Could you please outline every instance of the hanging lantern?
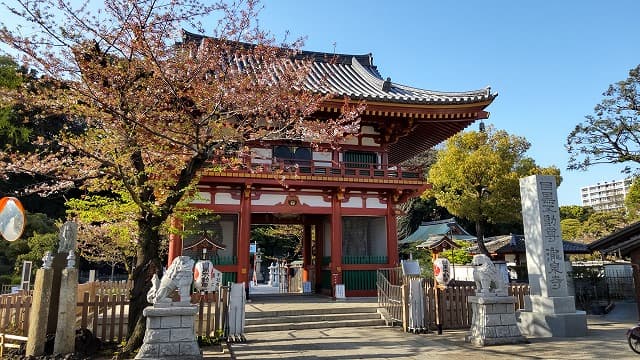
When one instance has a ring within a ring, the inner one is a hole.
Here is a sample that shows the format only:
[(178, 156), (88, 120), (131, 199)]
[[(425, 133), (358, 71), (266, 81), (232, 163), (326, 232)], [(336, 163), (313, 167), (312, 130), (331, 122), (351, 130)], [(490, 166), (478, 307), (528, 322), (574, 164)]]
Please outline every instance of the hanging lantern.
[(434, 276), (438, 284), (445, 286), (448, 284), (451, 279), (450, 264), (449, 260), (445, 258), (436, 258), (433, 263), (433, 270)]
[(219, 270), (215, 269), (211, 261), (207, 260), (200, 260), (195, 264), (194, 271), (194, 285), (197, 290), (202, 291), (215, 291), (221, 283), (222, 278), (222, 274)]

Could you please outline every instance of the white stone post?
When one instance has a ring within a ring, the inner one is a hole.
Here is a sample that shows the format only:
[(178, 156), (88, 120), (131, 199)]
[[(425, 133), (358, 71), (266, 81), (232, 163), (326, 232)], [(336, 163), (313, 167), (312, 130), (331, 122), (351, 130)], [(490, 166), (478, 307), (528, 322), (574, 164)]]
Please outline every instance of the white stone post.
[(528, 275), (531, 295), (525, 297), (525, 309), (520, 314), (521, 320), (520, 324), (522, 332), (528, 335), (544, 336), (551, 337), (582, 336), (586, 335), (586, 314), (582, 311), (576, 311), (574, 298), (568, 294), (563, 245), (560, 228), (560, 220), (555, 177), (546, 175), (533, 175), (528, 177), (520, 179), (520, 187), (525, 238)]

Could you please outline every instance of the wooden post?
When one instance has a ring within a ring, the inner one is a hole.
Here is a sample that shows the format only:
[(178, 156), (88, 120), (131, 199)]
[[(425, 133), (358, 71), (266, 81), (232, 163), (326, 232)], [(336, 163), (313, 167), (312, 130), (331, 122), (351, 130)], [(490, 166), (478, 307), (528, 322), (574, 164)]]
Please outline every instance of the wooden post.
[(390, 267), (396, 266), (399, 262), (398, 248), (397, 239), (397, 227), (396, 216), (394, 206), (394, 202), (390, 197), (387, 202), (387, 212), (386, 216), (387, 230), (387, 255), (388, 263)]
[(402, 312), (402, 324), (403, 330), (404, 332), (408, 332), (409, 328), (408, 329), (409, 321), (409, 297), (408, 284), (403, 284), (401, 287)]
[(332, 203), (331, 226), (331, 267), (332, 291), (335, 297), (335, 284), (342, 284), (342, 232), (343, 228), (342, 223), (341, 202), (344, 197), (344, 189), (339, 189), (334, 195)]

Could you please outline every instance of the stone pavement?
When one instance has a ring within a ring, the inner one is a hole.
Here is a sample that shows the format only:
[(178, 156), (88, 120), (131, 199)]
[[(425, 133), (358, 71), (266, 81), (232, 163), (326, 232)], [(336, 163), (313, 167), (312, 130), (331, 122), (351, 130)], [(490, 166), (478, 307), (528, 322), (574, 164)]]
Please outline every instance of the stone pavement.
[[(476, 347), (464, 342), (465, 330), (445, 330), (441, 336), (435, 333), (421, 334), (403, 333), (399, 327), (372, 327), (298, 330), (247, 334), (247, 343), (229, 344), (229, 352), (224, 354), (205, 352), (205, 359), (279, 359), (283, 360), (304, 359), (425, 359), (472, 360), (507, 358), (540, 359), (640, 359), (627, 345), (625, 334), (627, 329), (635, 324), (638, 319), (634, 303), (626, 307), (620, 306), (621, 310), (609, 316), (588, 316), (588, 336), (577, 338), (540, 338), (528, 337), (530, 343), (526, 344)], [(255, 308), (263, 308), (268, 305), (253, 304)]]

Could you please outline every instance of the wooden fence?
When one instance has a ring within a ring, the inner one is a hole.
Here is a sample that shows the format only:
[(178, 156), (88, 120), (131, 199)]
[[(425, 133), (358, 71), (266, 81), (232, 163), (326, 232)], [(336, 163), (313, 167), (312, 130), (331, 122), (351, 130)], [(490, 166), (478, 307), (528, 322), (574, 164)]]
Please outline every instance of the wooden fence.
[[(104, 342), (121, 342), (126, 336), (128, 329), (128, 314), (130, 282), (105, 282), (103, 283), (89, 283), (79, 285), (77, 308), (77, 327), (90, 330), (93, 334)], [(198, 311), (195, 321), (195, 329), (198, 336), (222, 335), (226, 325), (225, 319), (228, 306), (228, 287), (222, 287), (220, 291), (204, 295), (193, 294), (191, 302), (198, 305)], [(27, 336), (29, 323), (29, 315), (31, 308), (31, 297), (27, 292), (8, 295), (0, 295), (0, 333)]]
[(32, 298), (28, 293), (21, 292), (14, 294), (0, 295), (0, 333), (7, 333), (15, 335), (21, 335), (26, 336), (28, 331), (30, 313)]

